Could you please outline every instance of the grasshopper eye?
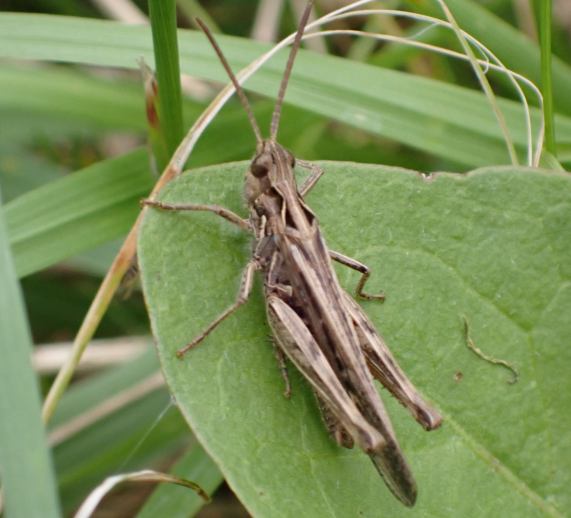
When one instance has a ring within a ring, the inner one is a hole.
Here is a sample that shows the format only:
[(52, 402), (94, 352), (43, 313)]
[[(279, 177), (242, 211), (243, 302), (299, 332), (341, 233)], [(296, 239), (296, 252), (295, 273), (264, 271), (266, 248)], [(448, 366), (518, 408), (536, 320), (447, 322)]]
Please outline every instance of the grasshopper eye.
[(272, 158), (267, 154), (263, 153), (254, 159), (251, 164), (250, 169), (251, 173), (257, 178), (261, 178), (267, 175), (272, 164)]
[(255, 162), (251, 164), (251, 168), (250, 169), (252, 173), (255, 177), (260, 178), (267, 175), (268, 171), (268, 167), (265, 164), (261, 163), (257, 163)]

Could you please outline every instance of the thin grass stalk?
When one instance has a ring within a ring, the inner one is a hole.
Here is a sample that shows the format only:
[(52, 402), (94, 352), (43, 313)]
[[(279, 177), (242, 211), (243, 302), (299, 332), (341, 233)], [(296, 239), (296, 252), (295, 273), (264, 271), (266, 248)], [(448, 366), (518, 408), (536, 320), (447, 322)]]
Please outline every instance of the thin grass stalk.
[(544, 102), (545, 149), (555, 157), (557, 156), (554, 117), (553, 89), (552, 72), (552, 54), (551, 50), (552, 28), (552, 0), (541, 0), (539, 14), (540, 36), (541, 66), (541, 86)]
[(164, 141), (165, 155), (157, 158), (158, 169), (163, 170), (183, 137), (182, 100), (178, 46), (177, 39), (176, 10), (176, 0), (149, 0), (149, 14), (152, 32), (158, 90), (159, 120), (159, 131)]
[(446, 4), (444, 0), (437, 0), (455, 32), (462, 47), (471, 64), (479, 83), (489, 102), (496, 117), (499, 126), (504, 136), (504, 139), (510, 159), (513, 165), (519, 165), (519, 160), (506, 122), (503, 114), (498, 104), (494, 93), (471, 48), (468, 44), (451, 12)]

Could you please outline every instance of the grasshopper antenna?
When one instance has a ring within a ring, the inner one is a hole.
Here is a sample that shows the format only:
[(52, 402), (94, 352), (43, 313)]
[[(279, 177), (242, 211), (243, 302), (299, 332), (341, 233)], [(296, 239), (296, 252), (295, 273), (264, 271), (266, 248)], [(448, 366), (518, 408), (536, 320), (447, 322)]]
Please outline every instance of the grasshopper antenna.
[(276, 141), (280, 120), (282, 107), (286, 89), (288, 84), (297, 52), (300, 46), (302, 36), (310, 14), (313, 3), (313, 0), (310, 0), (307, 4), (300, 20), (293, 44), (289, 55), (285, 71), (280, 86), (275, 107), (272, 117), (270, 132), (270, 140)]
[(196, 18), (196, 22), (207, 37), (226, 71), (234, 86), (241, 103), (245, 109), (255, 135), (257, 142), (260, 144), (263, 140), (261, 132), (252, 110), (251, 106), (245, 93), (238, 81), (225, 57), (211, 32), (205, 24), (198, 18)]

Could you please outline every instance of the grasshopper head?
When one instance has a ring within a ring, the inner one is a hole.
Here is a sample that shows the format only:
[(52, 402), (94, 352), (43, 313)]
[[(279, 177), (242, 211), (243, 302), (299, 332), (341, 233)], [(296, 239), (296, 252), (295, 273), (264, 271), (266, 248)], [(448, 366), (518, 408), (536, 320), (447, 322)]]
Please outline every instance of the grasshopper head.
[(277, 143), (277, 136), (283, 101), (297, 52), (300, 46), (301, 40), (311, 12), (313, 0), (308, 0), (300, 20), (280, 85), (270, 127), (270, 138), (264, 140), (248, 100), (240, 84), (212, 34), (201, 20), (196, 20), (211, 43), (229, 77), (246, 112), (249, 119), (257, 141), (257, 151), (246, 176), (245, 196), (249, 205), (255, 205), (256, 200), (263, 194), (279, 193), (284, 195), (286, 191), (290, 194), (296, 190), (293, 168), (295, 164), (295, 160), (291, 154)]
[(245, 195), (247, 203), (251, 205), (263, 194), (271, 195), (273, 193), (279, 192), (284, 183), (296, 190), (295, 179), (293, 173), (293, 169), (295, 165), (295, 159), (292, 154), (276, 142), (270, 139), (261, 141), (257, 147), (256, 153), (246, 174), (245, 183)]

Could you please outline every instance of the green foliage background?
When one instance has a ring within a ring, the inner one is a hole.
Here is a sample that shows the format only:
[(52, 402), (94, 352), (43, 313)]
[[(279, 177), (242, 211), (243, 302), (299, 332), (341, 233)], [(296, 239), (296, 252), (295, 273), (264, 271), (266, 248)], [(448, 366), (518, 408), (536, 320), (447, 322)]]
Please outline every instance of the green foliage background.
[[(225, 477), (246, 508), (257, 516), (293, 515), (306, 507), (314, 514), (345, 516), (357, 508), (366, 516), (398, 516), (402, 513), (359, 452), (340, 451), (327, 439), (304, 381), (293, 372), (294, 398), (290, 403), (281, 398), (281, 380), (265, 337), (267, 333), (259, 291), (250, 305), (225, 324), (186, 363), (174, 362), (172, 352), (232, 299), (249, 240), (210, 215), (147, 215), (140, 244), (144, 286), (164, 373), (178, 406), (211, 457), (198, 445), (166, 389), (156, 390), (108, 415), (50, 448), (38, 425), (38, 390), (28, 358), (30, 328), (35, 344), (72, 339), (99, 282), (139, 211), (138, 202), (155, 183), (145, 143), (147, 131), (142, 86), (134, 70), (141, 55), (151, 65), (173, 58), (172, 48), (158, 44), (154, 54), (150, 29), (106, 20), (88, 2), (31, 0), (25, 4), (5, 2), (0, 15), (0, 181), (3, 203), (0, 217), (2, 312), (0, 379), (0, 421), (15, 424), (0, 428), (0, 468), (7, 516), (32, 516), (29, 486), (44, 488), (33, 501), (45, 516), (70, 512), (108, 474), (149, 467), (171, 468), (213, 491)], [(424, 434), (390, 398), (384, 397), (419, 482), (421, 497), (413, 512), (420, 516), (565, 515), (571, 461), (564, 445), (569, 444), (568, 266), (571, 239), (568, 174), (508, 167), (508, 155), (493, 115), (466, 66), (395, 45), (363, 49), (362, 40), (331, 39), (327, 56), (301, 51), (291, 80), (279, 140), (301, 158), (333, 160), (309, 201), (321, 219), (329, 245), (374, 267), (374, 285), (388, 293), (386, 305), (365, 307), (419, 388), (444, 412), (443, 430)], [(448, 0), (460, 25), (492, 48), (508, 66), (539, 83), (539, 49), (518, 27), (512, 1)], [(100, 371), (70, 386), (47, 433), (51, 433), (148, 378), (159, 366), (149, 338), (149, 350), (135, 361)], [(240, 106), (233, 102), (215, 119), (189, 160), (190, 168), (250, 158), (254, 142)], [(224, 32), (217, 38), (236, 70), (270, 47), (248, 39), (257, 1), (207, 2), (203, 6)], [(163, 193), (170, 199), (217, 202), (241, 211), (240, 184), (245, 165), (240, 163), (190, 172)], [(571, 157), (571, 47), (567, 28), (554, 23), (553, 87), (557, 158), (568, 168)], [(196, 2), (178, 2), (180, 69), (198, 78), (224, 82), (224, 73), (203, 36), (187, 28)], [(202, 506), (196, 497), (180, 488), (162, 487), (142, 506), (112, 500), (106, 505), (120, 515), (187, 515)], [(140, 293), (127, 302), (115, 301), (101, 326), (99, 337), (149, 333)], [(501, 76), (490, 74), (522, 162), (525, 142), (521, 108)], [(515, 386), (505, 384), (510, 374), (477, 358), (464, 345), (461, 315), (467, 315), (475, 343), (488, 354), (514, 362), (522, 376)], [(274, 98), (286, 57), (281, 53), (247, 84), (250, 92)], [(204, 100), (184, 98), (179, 106), (186, 130), (206, 106)], [(263, 129), (268, 127), (273, 101), (252, 95), (255, 113)], [(435, 44), (457, 46), (452, 35), (434, 29), (418, 37)], [(425, 171), (479, 172), (436, 175), (429, 183), (418, 174), (386, 167), (390, 165)], [(400, 5), (416, 11), (438, 13), (433, 1), (407, 1)], [(286, 9), (279, 29), (283, 35), (294, 29), (293, 13)], [(39, 452), (13, 464), (8, 452)], [(338, 271), (348, 290), (355, 281), (353, 273)], [(111, 154), (108, 142), (130, 142)], [(401, 26), (404, 33), (417, 34), (421, 26)], [(42, 394), (52, 381), (49, 376), (39, 379)], [(27, 311), (18, 302), (20, 281)], [(427, 69), (429, 78), (408, 73)], [(37, 433), (17, 433), (19, 426)]]

